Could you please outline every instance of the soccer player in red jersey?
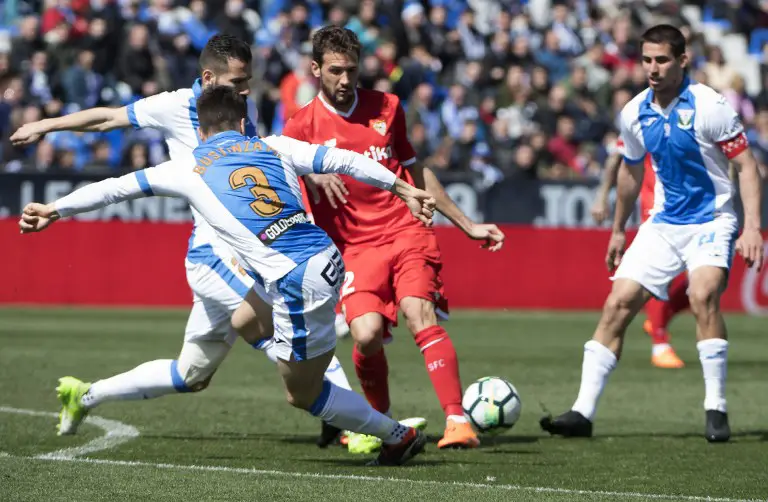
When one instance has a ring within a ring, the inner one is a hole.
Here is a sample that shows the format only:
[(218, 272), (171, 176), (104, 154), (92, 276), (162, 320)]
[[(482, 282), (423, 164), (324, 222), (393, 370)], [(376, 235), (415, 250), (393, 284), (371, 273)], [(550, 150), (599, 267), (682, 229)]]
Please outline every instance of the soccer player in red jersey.
[[(388, 365), (383, 346), (390, 326), (396, 323), (399, 308), (424, 357), (431, 381), (446, 416), (446, 430), (437, 447), (476, 447), (480, 441), (464, 417), (461, 404), (462, 392), (456, 351), (446, 330), (437, 324), (437, 312), (447, 308), (440, 277), (441, 255), (433, 229), (420, 225), (395, 198), (374, 191), (350, 178), (314, 175), (306, 178), (307, 186), (315, 196), (311, 202), (314, 221), (328, 233), (342, 252), (347, 272), (341, 294), (342, 307), (355, 342), (353, 360), (365, 395), (374, 408), (384, 413), (389, 413)], [(496, 226), (472, 223), (449, 198), (432, 172), (420, 164), (408, 139), (404, 112), (396, 95), (357, 88), (360, 42), (351, 30), (330, 26), (319, 30), (313, 38), (312, 72), (321, 82), (321, 92), (288, 121), (282, 134), (301, 140), (355, 151), (375, 159), (405, 180), (427, 190), (437, 199), (437, 209), (473, 239), (484, 241), (484, 247), (494, 251), (501, 247), (505, 236)], [(327, 197), (316, 196), (323, 191)]]
[[(652, 365), (661, 368), (684, 368), (684, 363), (678, 356), (670, 344), (669, 323), (676, 314), (689, 308), (688, 287), (687, 275), (683, 273), (670, 284), (669, 291), (669, 301), (663, 301), (653, 297), (645, 304), (646, 320), (643, 325), (644, 331), (652, 338)], [(620, 138), (616, 146), (616, 150), (609, 159), (599, 192), (592, 209), (592, 215), (599, 224), (607, 218), (608, 193), (615, 183), (617, 172), (621, 165), (623, 153), (623, 145)], [(650, 157), (646, 155), (643, 181), (640, 194), (641, 221), (646, 222), (654, 205), (654, 197), (656, 182), (656, 177), (650, 162)]]

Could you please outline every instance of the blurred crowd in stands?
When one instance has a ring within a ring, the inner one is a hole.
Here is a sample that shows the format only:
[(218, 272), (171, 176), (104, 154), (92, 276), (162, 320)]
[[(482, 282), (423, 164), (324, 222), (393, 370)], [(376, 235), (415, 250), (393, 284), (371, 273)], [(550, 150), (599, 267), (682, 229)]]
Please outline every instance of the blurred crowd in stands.
[[(96, 106), (121, 106), (158, 92), (191, 86), (198, 73), (197, 58), (208, 37), (218, 32), (232, 33), (251, 42), (254, 54), (251, 106), (261, 134), (279, 133), (288, 117), (316, 95), (319, 86), (310, 73), (311, 34), (325, 24), (343, 25), (357, 33), (363, 45), (360, 86), (398, 94), (406, 111), (410, 138), (421, 159), (444, 175), (472, 175), (480, 185), (489, 186), (502, 179), (562, 179), (599, 177), (604, 162), (615, 146), (617, 114), (628, 100), (647, 85), (639, 60), (639, 37), (645, 27), (664, 21), (681, 27), (688, 38), (692, 77), (722, 92), (743, 117), (760, 162), (768, 164), (768, 85), (760, 85), (761, 92), (749, 94), (735, 58), (707, 40), (683, 14), (684, 6), (695, 6), (731, 33), (742, 34), (747, 41), (768, 24), (768, 3), (764, 0), (731, 0), (711, 2), (588, 0), (406, 0), (144, 0), (4, 0), (0, 14), (0, 172), (78, 172), (111, 174), (153, 166), (168, 157), (160, 132), (149, 130), (128, 130), (99, 133), (55, 132), (31, 148), (14, 148), (7, 139), (21, 124)], [(768, 83), (768, 72), (762, 71), (762, 81)]]

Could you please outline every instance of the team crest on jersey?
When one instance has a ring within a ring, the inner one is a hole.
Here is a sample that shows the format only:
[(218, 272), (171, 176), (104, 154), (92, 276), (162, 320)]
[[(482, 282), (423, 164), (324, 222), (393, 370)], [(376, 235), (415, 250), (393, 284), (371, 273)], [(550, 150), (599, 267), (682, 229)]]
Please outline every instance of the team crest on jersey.
[(694, 110), (690, 109), (683, 109), (677, 111), (678, 115), (678, 124), (677, 124), (680, 129), (686, 130), (691, 129), (693, 120)]
[(381, 135), (385, 137), (387, 130), (386, 122), (385, 121), (380, 119), (375, 119), (377, 120), (371, 120), (370, 123), (370, 127), (371, 127), (377, 132)]

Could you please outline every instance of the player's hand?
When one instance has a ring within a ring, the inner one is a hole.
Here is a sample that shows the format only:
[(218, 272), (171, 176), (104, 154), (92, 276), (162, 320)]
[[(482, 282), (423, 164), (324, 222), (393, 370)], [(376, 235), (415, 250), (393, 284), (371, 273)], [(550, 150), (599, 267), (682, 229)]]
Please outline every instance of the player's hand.
[(761, 233), (756, 229), (745, 229), (736, 242), (735, 247), (736, 251), (743, 257), (748, 267), (756, 267), (758, 271), (761, 269), (764, 261), (764, 252), (763, 239)]
[(591, 215), (597, 224), (601, 224), (607, 219), (609, 210), (608, 199), (602, 195), (598, 195), (593, 204), (591, 208)]
[(337, 203), (346, 204), (347, 202), (345, 196), (349, 194), (344, 183), (338, 175), (334, 174), (309, 174), (304, 177), (305, 184), (312, 196), (314, 203), (319, 203), (321, 198), (321, 192), (323, 192), (328, 200), (332, 208), (337, 209)]
[(619, 265), (622, 259), (625, 250), (626, 242), (626, 237), (624, 232), (613, 232), (611, 236), (606, 257), (606, 264), (609, 272), (613, 272)]
[(400, 179), (397, 179), (391, 191), (401, 199), (407, 206), (413, 216), (427, 226), (431, 226), (436, 204), (435, 198), (427, 192), (416, 188)]
[(45, 229), (58, 219), (59, 216), (52, 204), (46, 205), (38, 203), (29, 203), (24, 209), (19, 222), (20, 230), (22, 234), (28, 233), (39, 232)]
[(482, 240), (486, 242), (480, 247), (488, 249), (493, 252), (500, 250), (502, 247), (505, 239), (505, 235), (495, 224), (473, 224), (468, 230), (467, 235), (474, 240)]
[(14, 146), (26, 146), (37, 142), (42, 138), (43, 134), (39, 129), (36, 123), (29, 123), (21, 126), (10, 138), (11, 141)]

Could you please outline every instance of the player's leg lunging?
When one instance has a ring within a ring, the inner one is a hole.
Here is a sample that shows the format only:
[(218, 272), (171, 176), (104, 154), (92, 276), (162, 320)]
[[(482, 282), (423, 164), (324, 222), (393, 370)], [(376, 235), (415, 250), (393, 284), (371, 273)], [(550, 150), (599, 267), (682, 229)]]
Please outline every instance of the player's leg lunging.
[(592, 339), (584, 345), (584, 351), (580, 389), (577, 398), (570, 411), (555, 418), (545, 417), (541, 420), (542, 428), (551, 433), (565, 436), (590, 437), (592, 433), (592, 424), (599, 399), (610, 375), (615, 368), (621, 353), (626, 328), (651, 295), (637, 282), (627, 279), (617, 279), (605, 303), (602, 315)]
[(726, 273), (724, 269), (711, 266), (702, 266), (692, 271), (690, 281), (690, 303), (697, 325), (697, 347), (702, 368), (705, 386), (705, 394), (704, 405), (706, 417), (706, 439), (711, 442), (727, 441), (730, 437), (725, 394), (728, 344), (726, 327), (719, 306), (721, 292), (725, 289)]
[[(335, 385), (323, 377), (332, 359), (336, 340), (334, 328), (334, 307), (338, 299), (338, 285), (331, 284), (322, 271), (327, 262), (328, 255), (336, 251), (334, 246), (302, 264), (271, 286), (273, 299), (275, 334), (278, 359), (277, 365), (284, 382), (288, 401), (294, 406), (305, 410), (340, 429), (376, 436), (384, 443), (376, 463), (391, 465), (401, 464), (422, 451), (426, 441), (425, 435), (413, 428), (400, 424), (374, 409), (358, 394)], [(311, 291), (311, 304), (305, 298), (305, 291)]]
[(185, 343), (178, 360), (155, 360), (144, 363), (129, 371), (89, 384), (72, 377), (60, 378), (56, 392), (62, 406), (58, 428), (58, 435), (76, 434), (78, 427), (90, 410), (108, 401), (150, 399), (182, 392), (196, 392), (206, 389), (214, 373), (231, 348), (230, 340), (192, 340)]
[(461, 404), (462, 392), (457, 355), (451, 339), (445, 329), (438, 325), (434, 304), (422, 298), (412, 297), (405, 297), (399, 303), (408, 325), (423, 356), (434, 389), (446, 416), (446, 427), (444, 436), (438, 443), (438, 448), (453, 447), (473, 448), (479, 445), (479, 440), (464, 416)]

